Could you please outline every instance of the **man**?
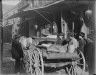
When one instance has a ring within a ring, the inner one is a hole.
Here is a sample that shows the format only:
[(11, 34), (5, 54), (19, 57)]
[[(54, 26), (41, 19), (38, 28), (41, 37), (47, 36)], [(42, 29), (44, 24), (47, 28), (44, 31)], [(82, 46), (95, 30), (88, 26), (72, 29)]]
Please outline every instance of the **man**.
[(32, 43), (32, 38), (30, 37), (28, 38), (24, 36), (21, 36), (17, 34), (17, 36), (16, 34), (12, 42), (12, 58), (15, 59), (15, 73), (20, 73), (21, 68), (19, 67), (21, 66), (20, 62), (21, 60), (19, 59), (23, 58), (23, 52), (24, 48), (26, 50), (28, 50)]
[(42, 36), (46, 36), (50, 35), (50, 28), (47, 26), (44, 30), (43, 28), (41, 32)]
[[(90, 45), (88, 46), (89, 43), (87, 42), (87, 40), (85, 39), (85, 33), (82, 32), (80, 33), (79, 38), (80, 40), (79, 40), (79, 47), (78, 48), (84, 54), (85, 60), (86, 60), (85, 69), (86, 71), (89, 71), (89, 68), (88, 67), (91, 66), (89, 63), (90, 62), (89, 57), (88, 57), (89, 55), (88, 54), (90, 50), (88, 51), (88, 49), (92, 49), (92, 48), (90, 48)], [(82, 61), (81, 63), (83, 63)], [(91, 46), (92, 47), (92, 46)], [(86, 50), (86, 51), (85, 50)]]
[(24, 57), (23, 56), (23, 53), (21, 45), (19, 42), (21, 36), (18, 34), (16, 34), (13, 39), (12, 44), (12, 58), (15, 59), (15, 73), (19, 73), (20, 71), (20, 58)]
[(68, 44), (68, 52), (72, 53), (76, 52), (75, 51), (78, 47), (78, 41), (74, 38), (74, 34), (72, 33), (70, 33), (69, 38), (70, 40)]

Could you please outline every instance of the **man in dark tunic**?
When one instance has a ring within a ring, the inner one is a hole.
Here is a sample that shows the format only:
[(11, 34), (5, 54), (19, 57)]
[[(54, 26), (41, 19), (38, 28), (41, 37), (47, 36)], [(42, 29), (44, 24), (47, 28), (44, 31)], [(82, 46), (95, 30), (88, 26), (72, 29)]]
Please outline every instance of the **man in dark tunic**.
[(23, 56), (23, 53), (21, 45), (19, 41), (20, 39), (20, 35), (18, 34), (14, 36), (16, 37), (13, 38), (12, 45), (12, 58), (15, 59), (15, 73), (19, 73), (20, 71), (20, 58), (24, 57)]

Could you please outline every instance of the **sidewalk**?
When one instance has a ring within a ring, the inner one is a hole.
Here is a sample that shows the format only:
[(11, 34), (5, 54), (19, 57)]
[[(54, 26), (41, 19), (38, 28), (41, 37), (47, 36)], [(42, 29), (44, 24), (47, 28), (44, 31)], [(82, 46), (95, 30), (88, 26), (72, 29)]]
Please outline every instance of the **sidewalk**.
[(11, 53), (11, 44), (4, 44), (3, 47), (3, 64), (2, 73), (5, 74), (13, 74), (14, 72), (14, 61), (12, 60)]

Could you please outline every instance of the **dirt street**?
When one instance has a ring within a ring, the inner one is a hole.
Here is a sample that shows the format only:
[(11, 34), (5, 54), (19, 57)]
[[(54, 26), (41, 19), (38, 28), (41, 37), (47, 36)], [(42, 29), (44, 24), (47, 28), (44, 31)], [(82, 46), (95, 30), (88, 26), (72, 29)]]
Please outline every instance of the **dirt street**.
[[(11, 45), (9, 44), (4, 44), (3, 49), (4, 49), (3, 52), (3, 66), (2, 73), (5, 74), (9, 74), (10, 75), (10, 74), (14, 75), (14, 65), (15, 63), (13, 59), (12, 61), (11, 54)], [(60, 69), (54, 68), (50, 68), (46, 67), (45, 70), (45, 71), (44, 75), (62, 75), (63, 74), (64, 75), (64, 70), (59, 68)], [(22, 75), (21, 73), (20, 75)], [(24, 75), (24, 74), (23, 73), (23, 75)], [(25, 73), (25, 75), (26, 75), (26, 74)]]

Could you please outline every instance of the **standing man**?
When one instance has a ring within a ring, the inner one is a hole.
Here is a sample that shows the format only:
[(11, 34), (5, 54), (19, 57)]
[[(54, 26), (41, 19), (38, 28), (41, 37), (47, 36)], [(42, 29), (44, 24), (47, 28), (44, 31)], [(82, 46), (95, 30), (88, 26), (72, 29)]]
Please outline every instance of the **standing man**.
[(68, 47), (68, 52), (72, 53), (76, 52), (75, 51), (78, 47), (78, 42), (75, 38), (73, 33), (70, 33), (69, 36), (70, 42), (69, 40)]
[(21, 45), (19, 41), (21, 36), (18, 34), (16, 35), (15, 35), (13, 40), (12, 43), (12, 58), (15, 59), (15, 73), (20, 73), (20, 58), (24, 57), (23, 56), (22, 46)]

